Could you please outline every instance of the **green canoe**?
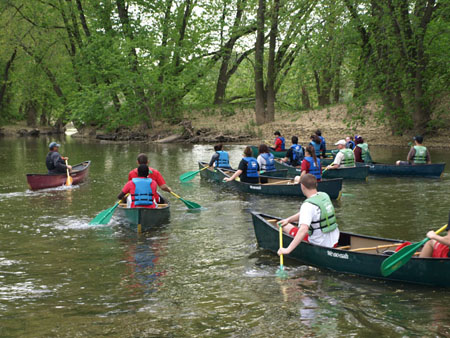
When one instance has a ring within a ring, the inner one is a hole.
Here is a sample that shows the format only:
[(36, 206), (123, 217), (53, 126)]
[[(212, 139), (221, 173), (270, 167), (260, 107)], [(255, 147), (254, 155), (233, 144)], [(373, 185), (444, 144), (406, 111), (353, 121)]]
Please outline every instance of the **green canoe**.
[[(323, 178), (333, 178), (352, 179), (367, 180), (369, 172), (369, 166), (357, 166), (355, 167), (346, 168), (330, 169), (326, 170), (323, 174)], [(275, 167), (278, 169), (287, 169), (290, 177), (296, 176), (301, 174), (301, 167), (294, 167), (283, 162), (276, 160), (275, 163)]]
[[(282, 196), (295, 196), (304, 198), (304, 197), (299, 184), (294, 184), (293, 179), (277, 177), (268, 177), (260, 176), (260, 180), (265, 183), (252, 184), (238, 181), (223, 182), (224, 178), (229, 177), (235, 172), (231, 170), (219, 169), (216, 170), (206, 169), (200, 172), (201, 177), (217, 182), (224, 186), (233, 188), (239, 191), (247, 193)], [(327, 193), (331, 199), (339, 199), (341, 195), (342, 185), (342, 179), (333, 179), (329, 180), (324, 180), (318, 183), (318, 190)], [(205, 167), (206, 163), (199, 162), (199, 170)]]
[(121, 219), (125, 225), (138, 232), (147, 231), (155, 227), (168, 223), (170, 216), (170, 202), (161, 195), (160, 196), (160, 203), (158, 204), (158, 208), (153, 209), (145, 208), (127, 208), (125, 204), (120, 204), (116, 210), (117, 214)]
[[(304, 264), (341, 273), (352, 274), (372, 278), (443, 287), (450, 287), (450, 259), (440, 258), (422, 258), (414, 257), (402, 267), (387, 277), (381, 274), (380, 267), (383, 261), (391, 254), (398, 243), (402, 243), (405, 241), (394, 240), (354, 234), (341, 231), (337, 248), (327, 248), (303, 242), (287, 256)], [(259, 247), (275, 253), (279, 250), (279, 231), (276, 222), (281, 218), (251, 211), (256, 239)], [(290, 235), (284, 234), (283, 240), (284, 248), (288, 246), (293, 239)], [(352, 251), (356, 249), (361, 251)]]

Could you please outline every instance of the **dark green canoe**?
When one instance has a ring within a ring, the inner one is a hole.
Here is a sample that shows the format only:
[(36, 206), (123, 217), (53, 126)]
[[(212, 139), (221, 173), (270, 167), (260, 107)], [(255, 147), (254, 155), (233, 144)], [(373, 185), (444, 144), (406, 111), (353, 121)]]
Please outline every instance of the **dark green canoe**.
[[(438, 178), (442, 175), (445, 168), (445, 163), (426, 164), (406, 165), (385, 164), (379, 163), (373, 163), (369, 164), (369, 174), (372, 175), (388, 176), (403, 177), (421, 177)], [(358, 167), (364, 165), (363, 163), (357, 163)]]
[[(405, 242), (400, 240), (387, 239), (341, 232), (337, 248), (328, 248), (303, 242), (287, 256), (304, 264), (343, 273), (353, 274), (373, 278), (434, 286), (450, 287), (450, 259), (440, 258), (422, 258), (414, 257), (402, 267), (387, 277), (381, 275), (380, 266), (396, 246), (375, 249), (379, 246), (385, 246)], [(279, 250), (279, 231), (276, 223), (280, 218), (251, 211), (256, 239), (259, 247), (275, 253)], [(284, 234), (283, 241), (284, 247), (288, 246), (293, 239), (290, 235)], [(350, 251), (363, 248), (367, 250), (357, 251)]]
[[(241, 182), (236, 180), (229, 182), (223, 182), (224, 177), (229, 177), (235, 172), (230, 170), (220, 169), (214, 170), (206, 169), (200, 172), (201, 177), (217, 182), (227, 187), (233, 188), (242, 192), (260, 194), (282, 196), (291, 196), (304, 197), (299, 184), (294, 184), (293, 179), (277, 177), (268, 177), (260, 176), (260, 180), (265, 183), (253, 184)], [(327, 193), (331, 199), (339, 199), (341, 195), (342, 185), (342, 179), (331, 179), (318, 182), (318, 190)], [(199, 170), (205, 167), (206, 163), (199, 162)]]
[[(275, 158), (284, 158), (286, 155), (287, 150), (283, 151), (275, 151), (271, 149), (268, 150), (273, 154)], [(250, 146), (252, 150), (253, 154), (253, 157), (257, 158), (258, 154), (259, 156), (259, 151), (257, 146)]]
[(127, 208), (125, 204), (120, 204), (116, 211), (117, 211), (117, 214), (127, 226), (136, 231), (139, 232), (147, 231), (155, 227), (168, 223), (170, 216), (170, 202), (161, 195), (160, 196), (160, 203), (158, 204), (158, 208), (153, 209), (145, 208)]

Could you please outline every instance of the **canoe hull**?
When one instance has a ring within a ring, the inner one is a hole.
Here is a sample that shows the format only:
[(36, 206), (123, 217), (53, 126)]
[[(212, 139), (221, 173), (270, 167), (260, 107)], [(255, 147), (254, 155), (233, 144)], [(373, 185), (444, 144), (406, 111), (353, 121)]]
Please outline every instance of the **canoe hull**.
[(127, 208), (121, 205), (117, 209), (117, 214), (124, 222), (128, 227), (137, 232), (149, 231), (151, 229), (159, 226), (168, 223), (170, 219), (170, 206), (169, 202), (160, 195), (162, 199), (160, 205), (164, 203), (168, 205), (161, 208), (154, 209), (142, 208)]
[[(282, 196), (288, 196), (305, 197), (302, 192), (299, 184), (292, 184), (290, 179), (278, 178), (275, 180), (285, 180), (286, 184), (279, 185), (253, 184), (235, 181), (227, 182), (223, 182), (223, 179), (229, 176), (220, 169), (214, 171), (209, 169), (205, 169), (200, 172), (202, 177), (222, 184), (227, 187), (231, 187), (239, 191), (247, 193)], [(324, 180), (318, 183), (318, 190), (327, 193), (331, 199), (339, 199), (342, 188), (342, 179), (333, 179), (331, 180)], [(199, 162), (199, 168), (202, 169), (206, 164)], [(275, 179), (275, 178), (269, 178), (270, 179)]]
[[(323, 178), (326, 179), (338, 178), (347, 179), (351, 179), (366, 180), (368, 176), (369, 172), (369, 166), (359, 166), (355, 167), (347, 168), (332, 169), (328, 170), (323, 173)], [(275, 167), (280, 170), (284, 168), (288, 170), (288, 175), (291, 177), (296, 176), (301, 174), (301, 167), (294, 167), (289, 165), (285, 163), (281, 163), (275, 160)]]
[[(29, 186), (31, 190), (35, 190), (58, 187), (65, 185), (67, 178), (67, 174), (27, 174), (27, 181)], [(73, 185), (79, 184), (87, 178), (91, 161), (86, 161), (81, 163), (80, 163), (73, 166), (72, 172), (70, 175), (73, 180)]]
[[(288, 256), (304, 264), (338, 272), (358, 275), (366, 277), (410, 283), (446, 287), (450, 287), (450, 259), (422, 258), (413, 258), (401, 268), (396, 271), (387, 277), (382, 276), (380, 268), (382, 263), (388, 256), (382, 254), (358, 252), (331, 248), (327, 248), (303, 242)], [(276, 253), (278, 249), (279, 234), (277, 228), (265, 221), (266, 216), (272, 219), (279, 219), (276, 217), (265, 215), (260, 213), (252, 212), (252, 217), (256, 239), (259, 247)], [(342, 232), (341, 234), (338, 246), (348, 245), (351, 238), (359, 238), (367, 240), (382, 240), (386, 242), (398, 243), (402, 241), (365, 236)], [(285, 247), (287, 247), (293, 239), (290, 235), (284, 234), (283, 241)]]
[[(445, 168), (445, 163), (428, 164), (418, 165), (400, 165), (400, 166), (389, 164), (384, 164), (374, 163), (369, 165), (369, 175), (392, 176), (405, 176), (412, 177), (410, 176), (421, 177), (438, 178), (442, 175)], [(362, 163), (357, 165), (363, 165)]]

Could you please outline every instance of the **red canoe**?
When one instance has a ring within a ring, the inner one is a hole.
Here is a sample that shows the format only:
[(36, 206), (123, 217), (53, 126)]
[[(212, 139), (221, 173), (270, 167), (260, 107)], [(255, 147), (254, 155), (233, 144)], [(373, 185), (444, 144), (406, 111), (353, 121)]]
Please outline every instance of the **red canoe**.
[[(27, 178), (28, 184), (32, 190), (36, 190), (40, 189), (51, 188), (65, 185), (67, 178), (67, 174), (27, 174)], [(88, 176), (90, 161), (86, 161), (72, 166), (72, 171), (70, 175), (73, 179), (73, 184), (79, 184)]]

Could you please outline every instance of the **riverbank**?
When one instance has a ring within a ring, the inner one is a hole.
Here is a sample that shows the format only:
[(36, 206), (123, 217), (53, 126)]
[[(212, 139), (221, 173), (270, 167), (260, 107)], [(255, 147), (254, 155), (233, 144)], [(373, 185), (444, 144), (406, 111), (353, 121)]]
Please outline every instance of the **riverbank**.
[[(112, 132), (103, 131), (93, 128), (86, 128), (73, 135), (74, 138), (84, 138), (115, 142), (122, 141), (168, 143), (178, 142), (187, 143), (260, 143), (266, 140), (272, 142), (274, 131), (279, 130), (286, 138), (289, 145), (291, 135), (298, 135), (300, 143), (305, 144), (309, 142), (309, 137), (316, 129), (320, 129), (330, 145), (338, 140), (350, 135), (361, 134), (369, 145), (384, 146), (406, 146), (412, 140), (413, 132), (405, 132), (403, 136), (392, 135), (390, 129), (383, 125), (378, 124), (374, 119), (369, 119), (356, 127), (352, 127), (347, 119), (347, 107), (343, 105), (338, 105), (327, 108), (296, 112), (278, 112), (275, 121), (258, 127), (254, 121), (254, 111), (250, 108), (238, 108), (233, 110), (209, 109), (198, 111), (191, 111), (185, 114), (183, 121), (176, 125), (170, 125), (166, 123), (157, 122), (152, 130), (145, 127), (120, 128)], [(22, 123), (0, 128), (0, 136), (28, 136), (51, 135), (56, 133), (51, 127), (28, 128)], [(425, 137), (426, 147), (450, 149), (450, 138), (445, 127), (432, 134)]]

